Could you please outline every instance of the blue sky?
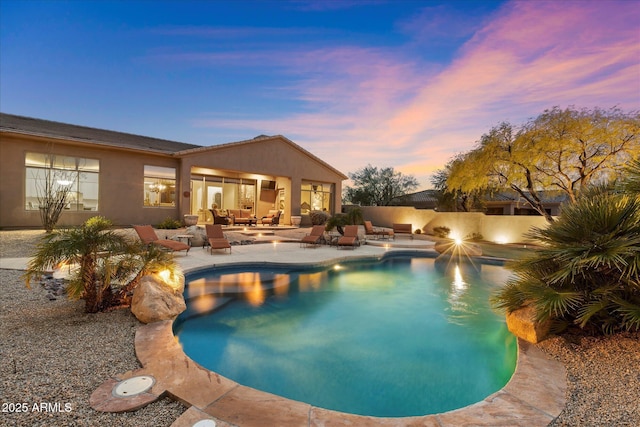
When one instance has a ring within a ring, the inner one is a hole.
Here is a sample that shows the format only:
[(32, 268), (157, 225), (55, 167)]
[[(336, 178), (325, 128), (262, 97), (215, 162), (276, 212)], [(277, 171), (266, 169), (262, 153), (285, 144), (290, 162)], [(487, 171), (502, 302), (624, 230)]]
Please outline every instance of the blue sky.
[(517, 1), (356, 1), (124, 1), (0, 0), (0, 108), (2, 112), (206, 145), (250, 139), (260, 134), (282, 134), (347, 174), (369, 164), (381, 167), (390, 166), (417, 177), (423, 188), (429, 187), (429, 176), (455, 154), (471, 149), (481, 135), (503, 120), (520, 123), (554, 106), (588, 108), (617, 106), (627, 111), (640, 109), (640, 2), (635, 0)]

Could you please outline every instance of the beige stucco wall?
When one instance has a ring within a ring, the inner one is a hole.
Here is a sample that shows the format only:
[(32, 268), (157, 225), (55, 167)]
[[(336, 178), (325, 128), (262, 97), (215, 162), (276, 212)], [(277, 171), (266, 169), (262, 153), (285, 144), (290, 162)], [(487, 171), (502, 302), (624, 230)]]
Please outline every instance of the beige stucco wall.
[(99, 185), (99, 205), (97, 211), (63, 211), (58, 225), (78, 225), (93, 216), (100, 215), (109, 219), (117, 225), (125, 225), (149, 223), (156, 224), (168, 217), (177, 217), (179, 207), (159, 207), (147, 208), (143, 207), (144, 165), (152, 165), (179, 168), (179, 161), (168, 156), (156, 155), (83, 144), (66, 141), (12, 135), (3, 132), (0, 137), (0, 176), (2, 180), (0, 187), (0, 227), (41, 227), (39, 212), (25, 209), (25, 152), (49, 153), (52, 149), (54, 154), (96, 159), (100, 162)]
[[(181, 154), (182, 162), (181, 182), (182, 186), (180, 193), (184, 199), (184, 192), (189, 191), (190, 172), (194, 168), (213, 168), (222, 172), (232, 173), (240, 171), (245, 171), (253, 173), (242, 176), (251, 177), (258, 180), (258, 192), (260, 191), (260, 179), (271, 179), (277, 181), (277, 187), (285, 190), (286, 206), (280, 222), (290, 224), (290, 215), (300, 215), (301, 193), (301, 185), (303, 180), (335, 184), (334, 203), (335, 211), (339, 213), (341, 206), (342, 180), (346, 178), (332, 169), (324, 165), (293, 145), (278, 137), (268, 139), (264, 139), (223, 146), (206, 147)], [(258, 218), (267, 214), (268, 210), (275, 208), (272, 203), (258, 202), (256, 212)], [(188, 202), (182, 204), (181, 214), (187, 214), (190, 208)], [(256, 199), (260, 200), (259, 193)]]
[[(179, 219), (190, 212), (190, 186), (191, 168), (197, 166), (224, 171), (233, 175), (256, 179), (259, 191), (261, 179), (274, 179), (284, 191), (286, 199), (285, 213), (281, 223), (290, 223), (290, 215), (300, 214), (301, 181), (306, 180), (335, 184), (334, 203), (337, 212), (341, 209), (340, 198), (344, 176), (281, 138), (273, 138), (252, 143), (239, 143), (221, 147), (208, 147), (186, 154), (181, 157), (58, 139), (52, 139), (1, 132), (0, 140), (0, 228), (41, 227), (39, 212), (25, 209), (25, 152), (50, 153), (50, 142), (54, 141), (53, 154), (96, 159), (100, 161), (99, 186), (99, 206), (97, 211), (64, 211), (58, 225), (79, 225), (91, 216), (102, 215), (117, 225), (146, 224), (157, 224), (168, 217)], [(144, 207), (144, 165), (150, 165), (177, 168), (176, 207)], [(257, 217), (266, 214), (274, 205), (260, 200), (257, 194)]]
[(464, 238), (474, 233), (480, 233), (485, 240), (510, 243), (529, 241), (524, 235), (533, 227), (545, 228), (548, 222), (541, 216), (494, 216), (476, 212), (438, 212), (431, 210), (421, 210), (410, 207), (361, 207), (365, 220), (371, 220), (375, 226), (392, 227), (393, 223), (412, 223), (414, 231), (419, 228), (426, 233), (431, 234), (434, 227), (441, 226), (448, 227), (451, 231), (451, 236)]

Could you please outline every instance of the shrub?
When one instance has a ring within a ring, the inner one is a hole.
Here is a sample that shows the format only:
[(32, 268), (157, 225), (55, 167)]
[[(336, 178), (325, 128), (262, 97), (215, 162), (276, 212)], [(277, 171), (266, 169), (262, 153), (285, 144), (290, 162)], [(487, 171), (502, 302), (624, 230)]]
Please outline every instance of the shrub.
[(437, 237), (443, 238), (447, 238), (448, 237), (450, 233), (450, 229), (448, 227), (444, 226), (438, 226), (433, 228), (434, 235)]
[(343, 234), (343, 227), (347, 225), (358, 225), (363, 223), (363, 217), (361, 208), (354, 207), (349, 209), (346, 213), (339, 213), (334, 216), (329, 218), (326, 223), (325, 229), (329, 231), (336, 228), (340, 234)]
[(110, 229), (112, 222), (102, 217), (92, 217), (79, 227), (57, 229), (42, 238), (29, 262), (24, 278), (28, 287), (32, 280), (39, 278), (44, 271), (53, 269), (60, 264), (76, 264), (77, 268), (72, 269), (67, 289), (70, 298), (85, 299), (85, 311), (91, 313), (102, 311), (127, 301), (127, 292), (133, 289), (143, 275), (169, 268), (173, 269), (176, 265), (172, 255), (156, 248), (146, 248), (140, 244), (132, 244), (123, 236)]
[(471, 233), (466, 236), (465, 236), (464, 240), (475, 241), (480, 241), (485, 239), (481, 233), (473, 232), (475, 233)]
[(640, 195), (624, 194), (599, 189), (583, 196), (576, 203), (563, 207), (562, 215), (545, 229), (535, 228), (527, 235), (544, 243), (544, 248), (523, 259), (510, 264), (515, 273), (515, 278), (509, 281), (504, 288), (491, 298), (494, 306), (509, 313), (527, 305), (534, 307), (538, 321), (553, 319), (557, 330), (573, 323), (590, 332), (598, 331), (608, 334), (623, 330), (640, 330)]
[(157, 229), (177, 229), (179, 228), (183, 225), (180, 221), (170, 217), (168, 217), (156, 226)]

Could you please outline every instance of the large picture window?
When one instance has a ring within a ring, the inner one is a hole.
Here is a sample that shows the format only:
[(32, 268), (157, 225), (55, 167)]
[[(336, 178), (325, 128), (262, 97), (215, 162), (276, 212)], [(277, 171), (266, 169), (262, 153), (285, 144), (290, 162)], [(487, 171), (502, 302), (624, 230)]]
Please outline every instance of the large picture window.
[(174, 168), (145, 165), (144, 168), (144, 206), (149, 207), (175, 207), (176, 178), (176, 169)]
[(323, 211), (332, 212), (333, 208), (332, 204), (333, 198), (333, 184), (309, 182), (303, 182), (301, 189), (301, 214), (307, 214), (311, 211)]
[(47, 197), (60, 193), (64, 194), (65, 210), (80, 211), (98, 211), (99, 161), (94, 159), (39, 153), (26, 153), (25, 160), (25, 209), (30, 210), (38, 210)]

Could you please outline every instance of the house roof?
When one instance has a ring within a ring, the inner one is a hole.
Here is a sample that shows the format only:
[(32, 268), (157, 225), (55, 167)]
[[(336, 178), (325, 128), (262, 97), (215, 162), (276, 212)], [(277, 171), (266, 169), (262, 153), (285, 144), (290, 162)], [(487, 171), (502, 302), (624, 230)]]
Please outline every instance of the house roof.
[(50, 138), (55, 138), (115, 147), (139, 150), (177, 156), (182, 156), (207, 151), (214, 151), (245, 144), (252, 144), (273, 139), (279, 139), (332, 171), (344, 179), (348, 177), (324, 161), (282, 135), (269, 136), (265, 135), (260, 135), (252, 139), (209, 146), (203, 146), (114, 131), (69, 124), (46, 120), (3, 113), (0, 113), (0, 132), (8, 132)]
[[(420, 206), (437, 205), (438, 201), (438, 190), (424, 190), (414, 193), (408, 194), (394, 198), (394, 203), (398, 205)], [(500, 204), (509, 203), (516, 203), (527, 204), (526, 200), (519, 194), (514, 191), (501, 191), (503, 192), (487, 193), (483, 198), (486, 203)], [(565, 192), (557, 191), (539, 191), (538, 194), (541, 199), (542, 203), (549, 204), (557, 203), (560, 204), (566, 202), (568, 198)]]
[(339, 176), (343, 179), (349, 178), (344, 174), (318, 157), (282, 135), (276, 135), (270, 136), (264, 135), (260, 135), (251, 139), (240, 141), (226, 143), (210, 146), (199, 146), (195, 148), (188, 149), (174, 153), (177, 156), (183, 156), (205, 152), (215, 151), (245, 145), (260, 143), (269, 140), (274, 140), (276, 139), (282, 141), (294, 149), (299, 151), (330, 170)]
[[(499, 202), (526, 203), (526, 200), (519, 194), (514, 191), (505, 191), (503, 192), (497, 192), (492, 194), (488, 194), (484, 197), (485, 202)], [(538, 195), (543, 203), (549, 204), (550, 203), (562, 203), (568, 200), (568, 197), (566, 193), (559, 191), (543, 191), (538, 191)]]
[(48, 138), (57, 138), (108, 146), (140, 150), (166, 154), (171, 154), (175, 152), (200, 147), (196, 145), (113, 131), (63, 123), (15, 115), (0, 113), (0, 132), (11, 132), (20, 134), (38, 136)]
[(393, 200), (395, 204), (412, 205), (433, 205), (435, 206), (438, 202), (438, 190), (424, 190), (418, 192), (407, 194), (397, 197)]

